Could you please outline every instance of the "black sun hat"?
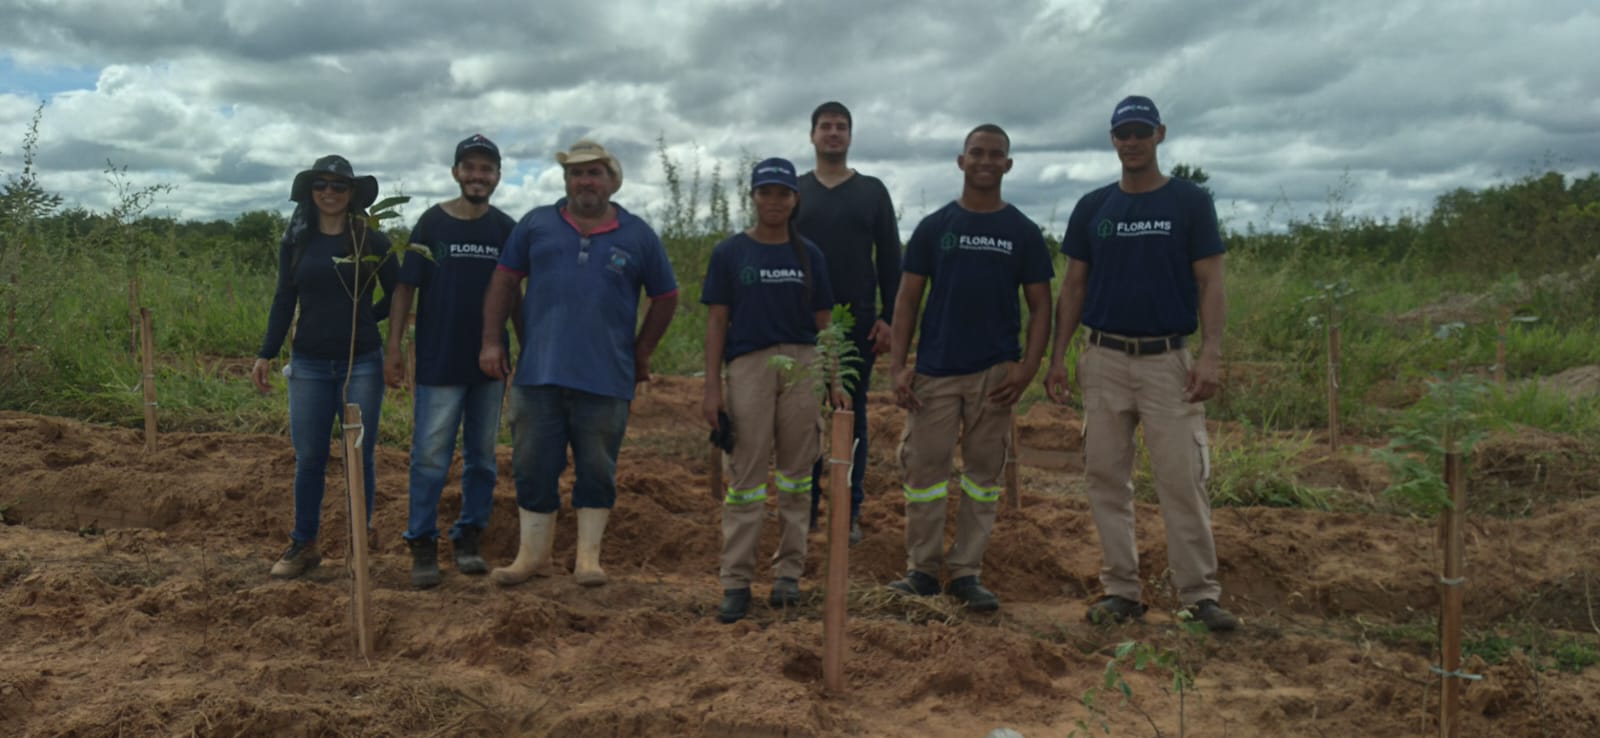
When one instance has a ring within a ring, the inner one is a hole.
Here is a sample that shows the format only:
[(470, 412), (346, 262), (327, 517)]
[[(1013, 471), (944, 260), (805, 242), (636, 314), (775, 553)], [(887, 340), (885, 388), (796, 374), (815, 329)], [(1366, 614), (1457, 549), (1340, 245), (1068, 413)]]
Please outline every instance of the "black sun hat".
[(329, 176), (341, 178), (350, 181), (352, 189), (349, 207), (353, 211), (366, 209), (376, 201), (378, 193), (378, 182), (374, 176), (368, 175), (358, 177), (354, 175), (352, 166), (344, 157), (337, 155), (327, 155), (316, 160), (310, 168), (300, 172), (294, 178), (291, 190), (290, 200), (301, 203), (310, 203), (312, 181), (317, 178)]

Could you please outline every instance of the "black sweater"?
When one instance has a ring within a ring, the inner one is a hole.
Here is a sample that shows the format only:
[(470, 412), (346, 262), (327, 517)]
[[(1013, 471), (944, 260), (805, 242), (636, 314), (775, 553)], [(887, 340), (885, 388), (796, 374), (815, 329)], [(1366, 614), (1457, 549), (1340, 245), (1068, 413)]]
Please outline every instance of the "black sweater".
[[(258, 357), (272, 359), (278, 355), (288, 331), (298, 302), (301, 317), (297, 325), (292, 347), (294, 353), (308, 358), (344, 360), (350, 356), (352, 293), (355, 284), (353, 263), (335, 263), (334, 258), (345, 258), (353, 246), (349, 233), (331, 236), (313, 230), (301, 249), (297, 249), (290, 238), (285, 238), (280, 247), (278, 278), (264, 341)], [(390, 241), (383, 233), (374, 230), (367, 233), (364, 253), (382, 258), (374, 281), (370, 263), (364, 265), (355, 320), (355, 356), (379, 349), (383, 344), (376, 323), (386, 318), (397, 272), (393, 259), (389, 257)], [(374, 283), (382, 286), (384, 295), (377, 303), (373, 303)]]

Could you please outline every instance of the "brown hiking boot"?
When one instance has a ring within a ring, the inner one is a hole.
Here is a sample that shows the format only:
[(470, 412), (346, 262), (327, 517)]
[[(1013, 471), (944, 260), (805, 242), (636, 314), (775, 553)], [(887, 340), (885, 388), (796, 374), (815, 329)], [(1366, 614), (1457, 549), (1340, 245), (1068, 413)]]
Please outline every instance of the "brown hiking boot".
[(279, 579), (291, 579), (299, 577), (320, 564), (321, 558), (320, 554), (316, 549), (315, 541), (305, 543), (294, 542), (274, 564), (271, 569), (271, 577)]

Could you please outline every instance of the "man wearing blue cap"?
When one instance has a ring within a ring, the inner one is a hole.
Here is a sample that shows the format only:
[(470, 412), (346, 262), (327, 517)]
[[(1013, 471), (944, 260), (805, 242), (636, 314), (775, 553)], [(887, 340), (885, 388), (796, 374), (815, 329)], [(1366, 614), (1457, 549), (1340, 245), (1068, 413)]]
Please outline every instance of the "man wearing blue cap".
[[(413, 559), (411, 582), (418, 589), (434, 587), (441, 581), (436, 548), (438, 505), (454, 452), (458, 429), (462, 435), (462, 502), (459, 518), (450, 530), (456, 566), (463, 574), (482, 575), (489, 570), (480, 553), (480, 533), (487, 527), (497, 475), (495, 449), (505, 384), (481, 372), (476, 359), (483, 326), (482, 304), (504, 244), (516, 223), (488, 201), (499, 183), (501, 158), (496, 144), (477, 133), (457, 144), (452, 172), (461, 196), (432, 206), (420, 216), (410, 234), (410, 244), (430, 255), (410, 254), (402, 261), (393, 303), (394, 315), (407, 315), (418, 292), (415, 343), (414, 427), (410, 464), (408, 541)], [(405, 384), (406, 363), (401, 348), (405, 322), (393, 322), (388, 338), (385, 372), (390, 387)]]
[[(1166, 530), (1168, 563), (1185, 615), (1217, 632), (1235, 629), (1239, 620), (1217, 603), (1221, 593), (1206, 484), (1210, 469), (1203, 403), (1217, 392), (1225, 309), (1223, 246), (1212, 198), (1195, 184), (1162, 174), (1156, 154), (1167, 133), (1153, 100), (1131, 95), (1117, 104), (1111, 118), (1111, 141), (1123, 166), (1120, 180), (1085, 195), (1076, 205), (1061, 243), (1069, 262), (1057, 306), (1055, 343), (1045, 384), (1050, 398), (1065, 403), (1070, 393), (1063, 355), (1080, 323), (1088, 328), (1088, 345), (1080, 355), (1077, 376), (1083, 392), (1087, 492), (1102, 547), (1104, 596), (1090, 606), (1086, 619), (1099, 625), (1139, 619), (1145, 611), (1135, 536), (1132, 473), (1135, 428), (1142, 423)], [(1197, 360), (1185, 346), (1198, 327), (1203, 337)]]

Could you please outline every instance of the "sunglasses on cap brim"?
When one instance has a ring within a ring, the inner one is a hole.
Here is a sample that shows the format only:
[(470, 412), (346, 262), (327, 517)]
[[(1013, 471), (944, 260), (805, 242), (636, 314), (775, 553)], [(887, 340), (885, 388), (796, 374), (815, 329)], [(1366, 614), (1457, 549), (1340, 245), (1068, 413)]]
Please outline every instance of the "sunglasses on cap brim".
[(1154, 135), (1155, 127), (1145, 123), (1130, 123), (1119, 126), (1112, 130), (1112, 136), (1118, 140), (1127, 140), (1131, 138), (1141, 140), (1150, 138)]
[(319, 192), (330, 189), (335, 193), (345, 193), (349, 191), (351, 186), (349, 182), (342, 180), (315, 179), (311, 183), (311, 190)]

